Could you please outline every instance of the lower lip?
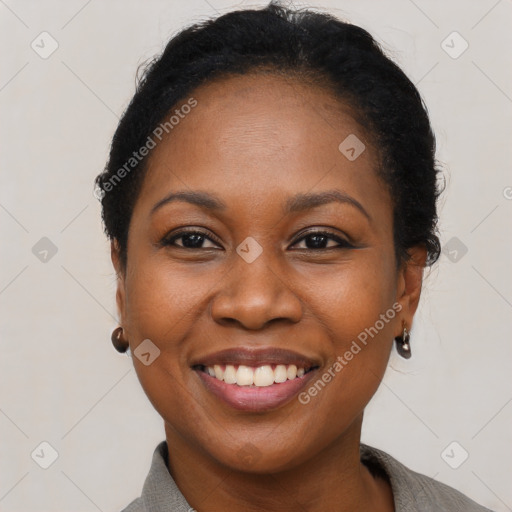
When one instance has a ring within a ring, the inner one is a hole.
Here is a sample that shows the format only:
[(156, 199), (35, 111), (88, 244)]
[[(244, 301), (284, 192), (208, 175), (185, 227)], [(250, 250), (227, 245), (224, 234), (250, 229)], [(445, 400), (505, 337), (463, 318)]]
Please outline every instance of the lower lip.
[(239, 410), (257, 412), (271, 410), (283, 405), (291, 400), (304, 388), (313, 377), (317, 370), (315, 369), (310, 371), (303, 376), (281, 383), (276, 383), (269, 386), (260, 387), (256, 386), (239, 386), (236, 384), (228, 384), (200, 370), (195, 370), (203, 383), (207, 389), (219, 398), (232, 407)]

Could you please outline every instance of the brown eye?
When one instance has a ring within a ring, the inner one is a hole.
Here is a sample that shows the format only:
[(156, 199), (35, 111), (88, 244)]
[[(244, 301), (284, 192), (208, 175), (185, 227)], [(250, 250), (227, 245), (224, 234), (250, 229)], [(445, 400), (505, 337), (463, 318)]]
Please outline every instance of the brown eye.
[[(347, 241), (341, 238), (333, 233), (325, 231), (314, 231), (303, 236), (296, 242), (293, 244), (295, 245), (299, 242), (305, 241), (306, 247), (299, 248), (302, 249), (321, 250), (347, 248), (353, 248), (354, 246)], [(330, 241), (334, 241), (337, 245), (326, 246)]]
[[(210, 237), (205, 232), (199, 231), (182, 231), (166, 237), (162, 241), (162, 246), (173, 246), (188, 249), (209, 249), (217, 247), (217, 245), (210, 247), (204, 247), (203, 244), (207, 241), (213, 243)], [(181, 243), (176, 244), (176, 241), (181, 239)]]

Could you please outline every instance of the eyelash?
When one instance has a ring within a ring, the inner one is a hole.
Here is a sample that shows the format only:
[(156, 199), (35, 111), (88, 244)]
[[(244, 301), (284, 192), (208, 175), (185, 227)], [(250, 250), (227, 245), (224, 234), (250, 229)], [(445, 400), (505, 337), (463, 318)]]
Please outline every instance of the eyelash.
[[(339, 245), (335, 247), (317, 248), (319, 249), (305, 248), (299, 250), (320, 251), (325, 251), (335, 249), (343, 249), (356, 248), (352, 244), (331, 232), (322, 230), (311, 231), (304, 234), (298, 239), (294, 241), (293, 245), (294, 245), (310, 236), (323, 236), (332, 240), (336, 241)], [(220, 243), (205, 232), (198, 230), (183, 230), (170, 236), (163, 238), (161, 244), (163, 246), (172, 246), (188, 250), (205, 250), (202, 248), (189, 248), (181, 246), (175, 244), (175, 241), (186, 235), (199, 235), (211, 241), (211, 242)]]

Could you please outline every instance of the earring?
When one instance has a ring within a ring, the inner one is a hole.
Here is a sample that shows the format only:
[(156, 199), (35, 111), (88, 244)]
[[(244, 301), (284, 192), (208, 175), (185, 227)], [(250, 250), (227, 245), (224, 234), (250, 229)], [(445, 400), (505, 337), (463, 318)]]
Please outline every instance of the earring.
[(120, 325), (112, 332), (111, 337), (112, 342), (114, 347), (117, 351), (121, 353), (125, 353), (129, 348), (129, 342), (122, 337), (123, 329)]
[(404, 358), (408, 360), (411, 356), (410, 335), (406, 327), (404, 321), (403, 326), (403, 332), (402, 336), (395, 337), (396, 348), (399, 355)]

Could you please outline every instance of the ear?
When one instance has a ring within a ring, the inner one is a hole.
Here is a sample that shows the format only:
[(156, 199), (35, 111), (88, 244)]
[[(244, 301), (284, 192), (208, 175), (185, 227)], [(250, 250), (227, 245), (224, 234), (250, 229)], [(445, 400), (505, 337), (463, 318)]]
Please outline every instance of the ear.
[(122, 266), (120, 254), (120, 247), (117, 239), (111, 240), (111, 259), (115, 270), (117, 275), (117, 282), (116, 299), (117, 307), (121, 325), (123, 325), (123, 321), (125, 313), (125, 270)]
[[(412, 324), (413, 318), (418, 306), (420, 298), (423, 279), (423, 273), (425, 266), (427, 255), (427, 251), (425, 247), (421, 246), (415, 246), (407, 251), (410, 256), (409, 260), (403, 263), (398, 273), (397, 290), (397, 300), (402, 307), (400, 317), (405, 323), (409, 331)], [(397, 325), (398, 332), (395, 333), (395, 337), (402, 335), (402, 323)]]

